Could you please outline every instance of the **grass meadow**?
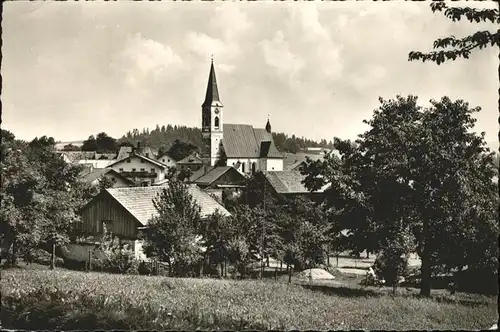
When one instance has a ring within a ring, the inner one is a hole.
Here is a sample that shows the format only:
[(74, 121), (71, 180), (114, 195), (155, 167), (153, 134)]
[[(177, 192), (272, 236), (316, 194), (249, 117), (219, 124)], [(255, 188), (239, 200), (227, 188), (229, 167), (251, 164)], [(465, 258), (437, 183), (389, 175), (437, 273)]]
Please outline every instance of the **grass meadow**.
[(9, 269), (2, 271), (1, 287), (2, 297), (1, 319), (3, 328), (24, 329), (92, 330), (97, 329), (229, 329), (233, 330), (252, 329), (306, 330), (347, 329), (371, 329), (394, 330), (423, 329), (449, 329), (476, 330), (489, 328), (498, 318), (496, 297), (459, 293), (452, 295), (442, 293), (428, 299), (406, 294), (392, 296), (382, 292), (358, 290), (352, 293), (347, 289), (337, 292), (331, 287), (306, 287), (281, 281), (193, 279), (179, 279), (155, 276), (121, 275), (63, 270), (43, 270)]

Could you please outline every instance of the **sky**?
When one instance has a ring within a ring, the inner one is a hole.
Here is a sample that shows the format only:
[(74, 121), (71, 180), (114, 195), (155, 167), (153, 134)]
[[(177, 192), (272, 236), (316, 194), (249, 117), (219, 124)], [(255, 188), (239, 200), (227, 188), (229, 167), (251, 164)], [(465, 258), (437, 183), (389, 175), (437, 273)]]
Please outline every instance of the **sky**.
[[(212, 53), (226, 123), (241, 123), (263, 128), (269, 115), (273, 130), (317, 140), (338, 137), (351, 139), (368, 129), (361, 121), (370, 118), (379, 104), (378, 98), (395, 98), (397, 94), (418, 96), (422, 106), (429, 106), (429, 100), (446, 96), (463, 99), (473, 106), (481, 106), (475, 131), (485, 131), (488, 144), (498, 150), (498, 50), (492, 48), (473, 53), (469, 60), (460, 60), (440, 65), (408, 60), (408, 53), (413, 50), (430, 51), (435, 38), (451, 35), (464, 36), (479, 29), (495, 29), (492, 25), (450, 21), (440, 13), (432, 13), (428, 2), (214, 2), (20, 2), (4, 2), (2, 26), (2, 127), (11, 131), (19, 138), (30, 140), (36, 136), (49, 135), (60, 141), (82, 140), (103, 131), (117, 139), (130, 130), (169, 124), (201, 127), (201, 106), (205, 93)], [(483, 2), (475, 6), (495, 6), (493, 2)]]

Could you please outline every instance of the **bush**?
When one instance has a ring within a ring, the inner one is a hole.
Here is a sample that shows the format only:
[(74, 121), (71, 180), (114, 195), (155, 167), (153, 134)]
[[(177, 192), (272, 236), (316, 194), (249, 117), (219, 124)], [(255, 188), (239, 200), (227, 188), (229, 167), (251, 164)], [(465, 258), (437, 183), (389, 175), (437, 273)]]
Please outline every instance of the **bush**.
[(121, 243), (120, 239), (108, 233), (104, 235), (99, 244), (94, 250), (97, 258), (92, 261), (92, 269), (113, 273), (139, 274), (140, 262), (135, 257), (134, 251), (130, 249), (129, 244), (125, 243)]
[[(30, 253), (26, 255), (24, 259), (26, 263), (35, 263), (45, 265), (50, 265), (51, 261), (51, 253), (48, 252), (42, 249), (35, 249), (31, 251), (30, 252)], [(64, 265), (64, 261), (61, 257), (56, 257), (55, 262), (56, 266), (62, 266)]]
[(399, 283), (399, 277), (408, 277), (408, 257), (405, 255), (400, 253), (399, 250), (392, 250), (391, 248), (387, 248), (380, 253), (377, 257), (373, 265), (373, 269), (378, 279), (382, 279), (385, 280), (385, 284), (389, 286), (397, 286)]

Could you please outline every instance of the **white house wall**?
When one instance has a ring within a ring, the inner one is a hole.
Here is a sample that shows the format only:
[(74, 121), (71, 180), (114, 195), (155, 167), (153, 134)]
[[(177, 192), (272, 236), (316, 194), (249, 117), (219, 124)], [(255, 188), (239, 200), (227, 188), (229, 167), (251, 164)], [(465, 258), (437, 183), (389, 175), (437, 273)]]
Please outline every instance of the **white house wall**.
[(281, 159), (274, 159), (270, 158), (268, 159), (267, 160), (267, 171), (283, 171), (283, 160)]
[[(262, 170), (261, 169), (261, 164), (258, 159), (252, 159), (254, 158), (249, 159), (239, 158), (241, 159), (232, 158), (228, 158), (226, 164), (228, 166), (232, 166), (237, 165), (235, 164), (239, 162), (241, 164), (237, 170), (241, 173), (244, 174), (251, 174), (252, 172), (252, 163), (256, 162), (256, 171)], [(244, 168), (244, 173), (243, 170), (243, 164), (245, 165)]]
[[(155, 164), (148, 162), (138, 157), (131, 157), (131, 158), (117, 163), (109, 167), (120, 173), (120, 168), (124, 172), (131, 172), (134, 168), (136, 172), (140, 172), (142, 168), (143, 170), (151, 173), (151, 169), (154, 169), (157, 174), (155, 181), (159, 181), (165, 179), (165, 171), (159, 166)], [(141, 159), (143, 162), (141, 164)], [(128, 160), (131, 162), (126, 161)]]

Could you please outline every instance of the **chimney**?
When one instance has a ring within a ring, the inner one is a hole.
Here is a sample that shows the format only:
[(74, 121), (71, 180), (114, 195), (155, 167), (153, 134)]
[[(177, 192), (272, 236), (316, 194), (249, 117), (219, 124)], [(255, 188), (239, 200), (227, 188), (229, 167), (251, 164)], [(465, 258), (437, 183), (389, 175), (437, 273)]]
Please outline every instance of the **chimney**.
[(139, 140), (137, 143), (137, 150), (139, 154), (141, 151), (141, 143)]
[(204, 175), (208, 174), (207, 173), (207, 166), (206, 165), (202, 166), (204, 167)]

